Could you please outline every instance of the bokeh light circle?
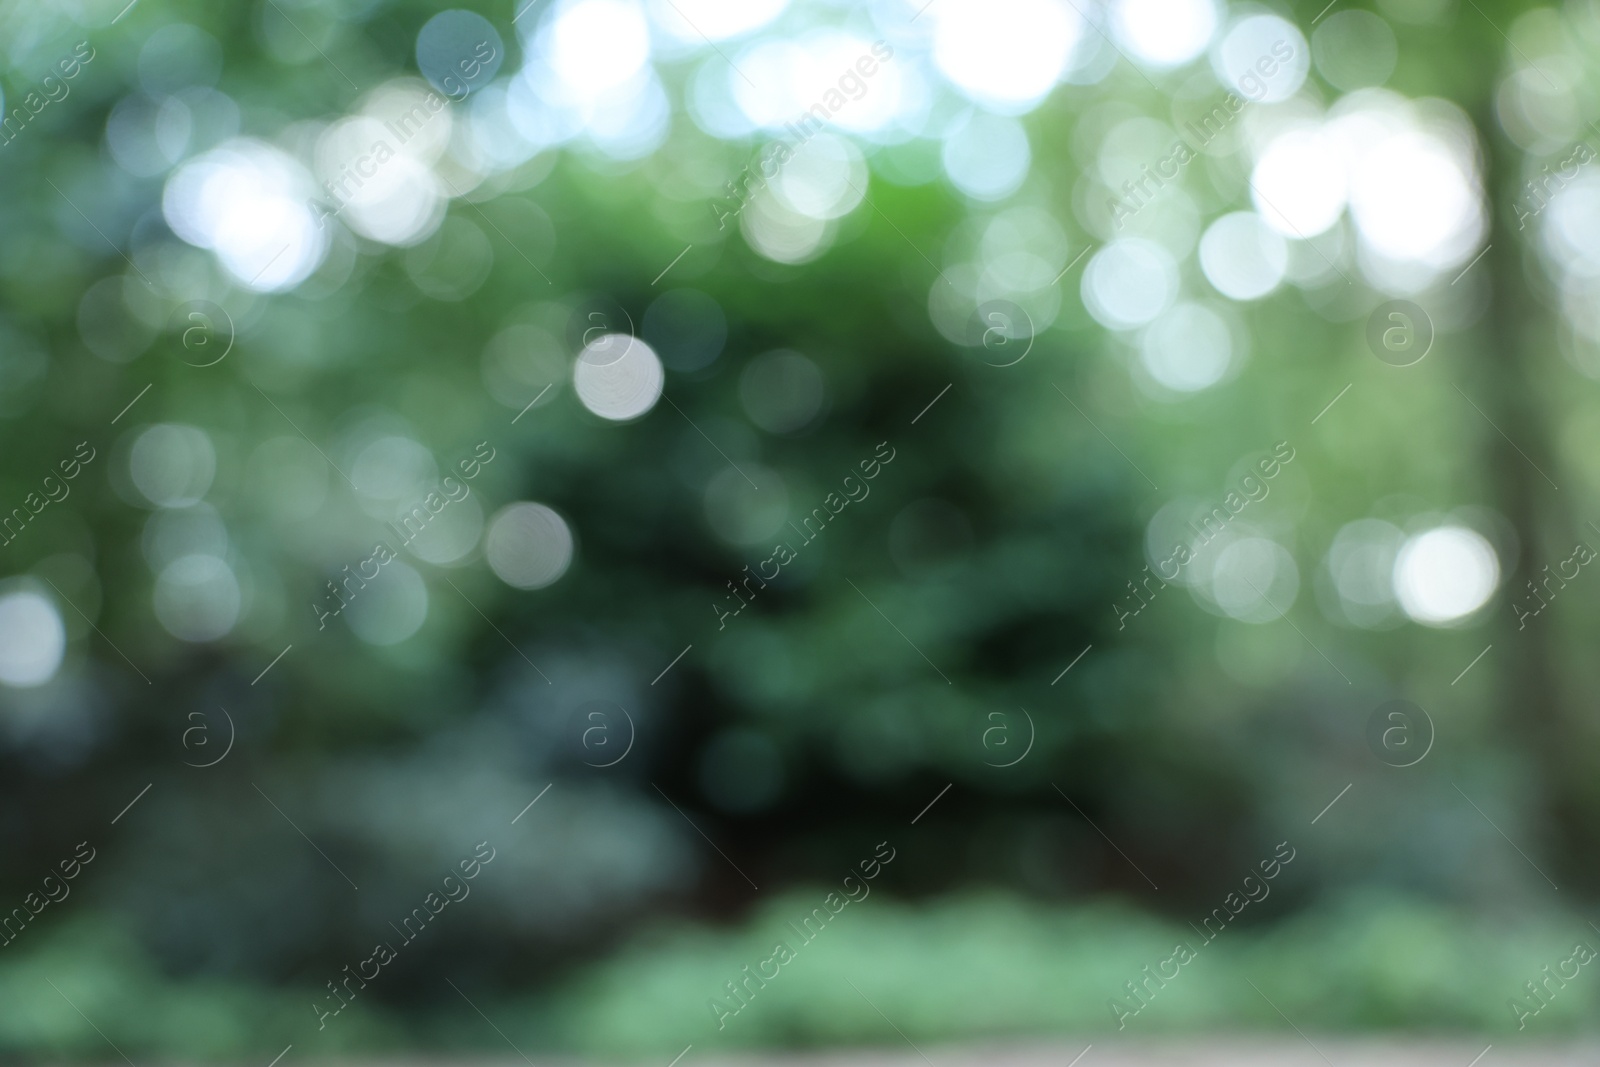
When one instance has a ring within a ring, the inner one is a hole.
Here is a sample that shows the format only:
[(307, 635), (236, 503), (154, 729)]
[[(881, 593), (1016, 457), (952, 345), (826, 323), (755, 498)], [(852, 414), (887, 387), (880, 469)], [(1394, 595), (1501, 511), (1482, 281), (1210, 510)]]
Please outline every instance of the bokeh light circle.
[(1178, 304), (1160, 316), (1146, 328), (1140, 340), (1140, 357), (1142, 366), (1158, 384), (1177, 393), (1193, 393), (1215, 385), (1226, 378), (1233, 364), (1234, 341), (1227, 323), (1214, 311), (1202, 304), (1188, 302)]
[(1383, 84), (1394, 71), (1399, 56), (1395, 34), (1381, 17), (1366, 10), (1352, 9), (1331, 14), (1313, 31), (1312, 54), (1319, 72), (1335, 88), (1348, 92)]
[(530, 590), (543, 588), (557, 581), (569, 568), (574, 554), (574, 539), (566, 522), (557, 512), (545, 505), (531, 502), (519, 502), (501, 509), (491, 520), (485, 543), (485, 551), (489, 566), (500, 579), (515, 588)]
[(1402, 129), (1376, 144), (1362, 156), (1351, 177), (1350, 210), (1365, 243), (1388, 259), (1443, 266), (1465, 261), (1475, 250), (1475, 240), (1484, 228), (1476, 176), (1460, 155), (1460, 149), (1433, 132), (1419, 129)]
[(504, 44), (492, 23), (475, 12), (459, 9), (450, 9), (436, 14), (424, 24), (418, 35), (416, 53), (417, 67), (434, 87), (452, 98), (459, 99), (489, 83), (503, 62), (505, 51)]
[(1305, 39), (1294, 25), (1277, 15), (1262, 13), (1246, 16), (1232, 25), (1212, 52), (1212, 66), (1220, 81), (1245, 100), (1255, 103), (1274, 103), (1289, 99), (1300, 89), (1310, 69), (1311, 59)]
[(778, 172), (770, 187), (775, 198), (789, 210), (814, 219), (832, 219), (842, 217), (858, 206), (865, 195), (868, 182), (868, 172), (860, 150), (844, 138), (825, 133), (818, 134), (796, 149)]
[(173, 636), (188, 642), (214, 641), (230, 632), (238, 621), (242, 600), (240, 586), (232, 570), (224, 560), (212, 555), (194, 554), (180, 558), (163, 569), (157, 580), (154, 592), (154, 609), (158, 620)]
[(1263, 624), (1275, 621), (1284, 616), (1297, 598), (1299, 587), (1298, 568), (1288, 550), (1273, 540), (1257, 537), (1247, 537), (1231, 542), (1219, 552), (1213, 565), (1211, 593), (1220, 609), (1230, 617), (1249, 623)]
[(428, 613), (429, 601), (426, 585), (418, 572), (403, 561), (391, 560), (381, 566), (379, 575), (356, 591), (343, 613), (353, 633), (365, 643), (377, 646), (395, 645), (412, 636), (422, 625)]
[(1111, 242), (1094, 254), (1084, 271), (1081, 288), (1084, 305), (1097, 322), (1113, 330), (1132, 329), (1152, 321), (1173, 303), (1179, 288), (1177, 267), (1171, 255), (1159, 244), (1140, 238), (1122, 238)]
[(1490, 542), (1476, 531), (1462, 526), (1447, 525), (1433, 528), (1408, 539), (1399, 551), (1394, 565), (1393, 578), (1396, 597), (1405, 613), (1416, 622), (1435, 627), (1451, 626), (1467, 618), (1487, 603), (1498, 585), (1500, 574), (1499, 560)]
[(573, 372), (574, 387), (579, 399), (589, 411), (607, 420), (624, 421), (639, 417), (650, 410), (660, 397), (664, 387), (664, 369), (655, 352), (644, 342), (624, 335), (606, 334), (586, 345), (575, 362)]
[(578, 0), (562, 4), (548, 29), (541, 33), (545, 61), (573, 102), (594, 104), (630, 83), (645, 69), (652, 51), (648, 21), (639, 6), (626, 0)]
[(135, 439), (129, 454), (130, 476), (135, 486), (147, 500), (158, 507), (185, 507), (200, 501), (209, 488), (216, 472), (216, 457), (210, 438), (204, 431), (192, 426), (173, 424), (157, 424), (146, 429)]
[(1283, 281), (1288, 265), (1288, 247), (1283, 237), (1255, 212), (1235, 212), (1220, 217), (1208, 227), (1199, 244), (1199, 259), (1206, 277), (1219, 292), (1232, 299), (1240, 301), (1256, 300), (1272, 292)]
[(1214, 0), (1116, 0), (1111, 9), (1110, 21), (1115, 38), (1133, 57), (1152, 67), (1169, 68), (1189, 62), (1205, 50), (1217, 28), (1219, 13)]
[(288, 290), (306, 279), (327, 256), (330, 235), (311, 207), (320, 194), (303, 166), (283, 151), (258, 141), (237, 139), (183, 164), (167, 179), (162, 198), (163, 214), (174, 233), (191, 245), (213, 251), (224, 268), (245, 287), (262, 292)]
[(1014, 119), (978, 112), (959, 120), (947, 135), (942, 152), (942, 161), (946, 174), (958, 190), (975, 199), (986, 201), (1000, 200), (1017, 190), (1027, 176), (1032, 157), (1027, 135), (1021, 124)]
[(35, 687), (49, 681), (58, 671), (65, 653), (66, 635), (62, 618), (53, 604), (43, 596), (31, 591), (16, 591), (0, 597), (0, 683), (17, 688)]
[(1289, 130), (1269, 143), (1256, 162), (1251, 181), (1253, 201), (1267, 223), (1286, 236), (1304, 239), (1323, 233), (1337, 222), (1344, 209), (1346, 200), (1346, 162), (1334, 140), (1316, 129), (1300, 127)]
[(935, 10), (932, 57), (935, 66), (957, 89), (976, 101), (1014, 111), (1020, 111), (1040, 101), (1057, 83), (1082, 32), (1080, 16), (1061, 0), (940, 0)]

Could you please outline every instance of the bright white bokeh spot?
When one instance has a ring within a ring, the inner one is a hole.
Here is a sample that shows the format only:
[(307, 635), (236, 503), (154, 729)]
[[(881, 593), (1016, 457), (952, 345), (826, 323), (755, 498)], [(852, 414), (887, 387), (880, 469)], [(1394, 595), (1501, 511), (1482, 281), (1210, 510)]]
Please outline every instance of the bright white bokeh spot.
[(12, 592), (0, 598), (0, 683), (17, 688), (35, 687), (49, 681), (56, 673), (63, 660), (66, 644), (65, 629), (60, 614), (49, 600), (34, 591)]
[(565, 520), (551, 508), (538, 503), (520, 502), (501, 509), (491, 520), (485, 544), (486, 557), (490, 567), (501, 580), (516, 588), (528, 590), (543, 588), (557, 581), (569, 568), (574, 554), (573, 537)]
[(1167, 389), (1181, 393), (1192, 393), (1217, 384), (1228, 374), (1233, 360), (1233, 341), (1227, 324), (1211, 309), (1196, 303), (1181, 303), (1160, 316), (1145, 329), (1140, 342), (1140, 363), (1154, 380)]
[[(851, 35), (829, 32), (816, 38), (813, 47), (821, 62), (829, 72), (830, 85), (843, 87), (847, 94), (847, 104), (833, 115), (832, 122), (843, 130), (858, 133), (870, 133), (890, 126), (896, 119), (909, 120), (923, 105), (917, 98), (926, 93), (926, 80), (919, 65), (905, 63), (896, 52), (887, 61), (881, 57), (883, 49), (890, 46)], [(860, 76), (863, 58), (872, 74), (853, 78), (848, 73), (851, 68)]]
[(1394, 592), (1403, 610), (1413, 620), (1428, 626), (1448, 626), (1467, 617), (1487, 603), (1497, 587), (1500, 574), (1498, 558), (1491, 544), (1479, 533), (1463, 526), (1440, 526), (1408, 539), (1397, 554), (1393, 570)]
[(1131, 329), (1151, 322), (1174, 302), (1179, 288), (1177, 267), (1171, 255), (1161, 245), (1139, 238), (1124, 238), (1110, 242), (1091, 258), (1084, 272), (1081, 288), (1084, 305), (1093, 317), (1104, 326), (1117, 330)]
[(1383, 140), (1363, 154), (1352, 175), (1350, 194), (1351, 213), (1366, 244), (1391, 260), (1416, 261), (1440, 268), (1459, 262), (1475, 251), (1476, 240), (1484, 228), (1475, 176), (1463, 166), (1454, 150), (1433, 134), (1419, 130), (1403, 130)]
[(669, 130), (670, 107), (664, 88), (652, 69), (646, 68), (641, 74), (581, 111), (588, 140), (605, 155), (618, 160), (641, 159), (662, 146)]
[(1277, 226), (1273, 204), (1284, 207), (1278, 196), (1289, 200), (1342, 178), (1355, 237), (1360, 238), (1355, 260), (1376, 289), (1397, 294), (1419, 293), (1447, 271), (1468, 261), (1479, 250), (1488, 224), (1479, 174), (1480, 153), (1473, 121), (1458, 106), (1440, 99), (1411, 100), (1386, 89), (1364, 89), (1337, 100), (1316, 133), (1324, 142), (1314, 158), (1303, 158), (1263, 186), (1259, 179), (1267, 160), (1257, 170), (1257, 208)]
[(163, 569), (156, 582), (154, 593), (154, 608), (157, 619), (174, 636), (184, 641), (201, 642), (216, 640), (231, 631), (239, 617), (242, 598), (239, 583), (225, 560), (211, 555), (195, 554), (180, 558)]
[(1259, 103), (1272, 103), (1286, 100), (1298, 91), (1309, 71), (1311, 59), (1307, 43), (1296, 26), (1276, 14), (1254, 14), (1235, 22), (1212, 52), (1212, 66), (1220, 81), (1244, 99)]
[(1112, 7), (1111, 18), (1113, 33), (1122, 48), (1149, 66), (1167, 68), (1187, 63), (1205, 51), (1217, 28), (1219, 14), (1214, 0), (1116, 0)]
[[(829, 85), (828, 73), (822, 69), (812, 54), (797, 41), (787, 38), (759, 40), (738, 54), (733, 68), (723, 63), (725, 84), (740, 111), (752, 125), (775, 130), (790, 122), (811, 129), (824, 118), (814, 113), (807, 118), (808, 109), (818, 105), (826, 116), (832, 111), (820, 96)], [(739, 71), (748, 72), (742, 78)]]
[(181, 508), (197, 503), (210, 487), (216, 471), (216, 457), (210, 438), (204, 431), (192, 426), (176, 424), (158, 424), (143, 431), (134, 442), (129, 454), (130, 475), (134, 485), (147, 500), (159, 507)]
[[(579, 0), (554, 6), (530, 48), (529, 59), (511, 82), (492, 85), (483, 92), (492, 94), (500, 84), (506, 84), (502, 124), (497, 116), (485, 134), (514, 133), (524, 145), (513, 152), (511, 144), (487, 146), (491, 156), (527, 158), (585, 134), (588, 144), (613, 160), (636, 160), (650, 154), (664, 142), (669, 128), (670, 107), (664, 87), (650, 62), (651, 44), (646, 21), (637, 4), (623, 0)], [(719, 55), (719, 75), (726, 73), (727, 58)]]
[(1306, 239), (1325, 231), (1338, 221), (1346, 203), (1346, 164), (1335, 141), (1316, 129), (1296, 128), (1283, 133), (1272, 141), (1258, 159), (1251, 180), (1253, 201), (1268, 224), (1285, 236)]
[(943, 166), (952, 183), (962, 192), (976, 199), (988, 201), (999, 200), (1015, 192), (1026, 178), (1031, 161), (1031, 151), (1025, 130), (1017, 120), (976, 111), (960, 120), (947, 135), (942, 151)]
[(367, 644), (385, 646), (397, 644), (413, 635), (426, 619), (429, 603), (426, 585), (416, 570), (399, 560), (392, 560), (382, 565), (379, 575), (357, 590), (344, 611), (348, 624), (357, 637)]
[(735, 69), (723, 64), (728, 92), (749, 124), (782, 133), (791, 141), (815, 134), (824, 126), (835, 126), (856, 132), (870, 132), (888, 124), (900, 113), (905, 87), (903, 67), (898, 60), (881, 58), (882, 46), (858, 36), (833, 30), (821, 30), (801, 36), (760, 40), (738, 54)]
[(1213, 565), (1211, 593), (1218, 607), (1227, 615), (1241, 621), (1258, 624), (1272, 622), (1283, 616), (1296, 600), (1299, 587), (1298, 569), (1288, 550), (1276, 542), (1265, 538), (1249, 537), (1232, 542), (1219, 552)]
[(577, 99), (591, 99), (622, 86), (640, 73), (650, 58), (651, 44), (648, 23), (640, 6), (627, 0), (577, 0), (563, 5), (554, 16), (552, 24), (542, 35), (542, 53), (553, 72)]
[(1067, 62), (1082, 33), (1081, 17), (1063, 0), (939, 0), (930, 14), (936, 19), (933, 40), (933, 61), (941, 73), (964, 94), (978, 102), (1016, 113), (1029, 108), (1048, 94), (1066, 70)]
[[(516, 77), (506, 84), (504, 102), (505, 118), (520, 140), (537, 152), (562, 144), (581, 133), (584, 125), (582, 100), (568, 100), (574, 93), (552, 70), (540, 63), (525, 63)], [(478, 96), (479, 103), (498, 88), (492, 85)]]
[(664, 371), (660, 360), (647, 344), (627, 335), (607, 334), (586, 345), (575, 361), (573, 373), (575, 391), (586, 408), (600, 417), (615, 421), (623, 421), (635, 418), (649, 411), (660, 397), (664, 386)]
[[(323, 188), (318, 198), (339, 222), (368, 239), (399, 247), (418, 243), (437, 229), (445, 214), (446, 191), (433, 172), (430, 160), (447, 145), (454, 121), (447, 106), (432, 114), (424, 101), (428, 95), (421, 83), (409, 80), (375, 90), (367, 108), (374, 113), (346, 119), (330, 124), (317, 141), (314, 157)], [(406, 134), (402, 142), (396, 131)]]
[(285, 152), (258, 141), (237, 138), (180, 166), (167, 181), (162, 198), (163, 213), (170, 228), (186, 243), (212, 251), (229, 274), (245, 287), (261, 292), (287, 290), (301, 282), (319, 266), (328, 252), (329, 237), (310, 205), (322, 196), (303, 167)]
[(1246, 301), (1258, 299), (1272, 292), (1283, 280), (1288, 264), (1288, 249), (1283, 237), (1254, 212), (1235, 212), (1218, 218), (1207, 230), (1199, 243), (1199, 259), (1206, 277), (1220, 293), (1235, 300)]

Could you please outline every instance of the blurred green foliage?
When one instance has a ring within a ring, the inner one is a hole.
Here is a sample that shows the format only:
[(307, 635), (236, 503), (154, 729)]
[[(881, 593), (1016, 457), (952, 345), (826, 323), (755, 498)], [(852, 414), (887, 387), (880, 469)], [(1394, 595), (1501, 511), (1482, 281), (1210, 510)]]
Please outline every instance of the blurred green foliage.
[[(520, 1047), (633, 1061), (657, 1058), (662, 1048), (896, 1046), (902, 1039), (885, 1019), (920, 1043), (1077, 1033), (1091, 1039), (1278, 1030), (1285, 1014), (1310, 1033), (1398, 1030), (1557, 1038), (1586, 1030), (1596, 1005), (1590, 982), (1555, 991), (1528, 1031), (1519, 1031), (1508, 993), (1566, 956), (1588, 928), (1580, 918), (1554, 913), (1502, 921), (1381, 891), (1349, 893), (1281, 922), (1227, 930), (1149, 998), (1149, 1006), (1119, 1029), (1108, 1003), (1113, 992), (1132, 1005), (1124, 986), (1171, 953), (1175, 942), (1200, 943), (1188, 928), (1108, 901), (1065, 910), (994, 892), (956, 894), (921, 906), (872, 899), (847, 909), (719, 1030), (708, 999), (731, 1003), (724, 985), (771, 953), (774, 941), (801, 944), (789, 927), (819, 905), (828, 886), (798, 887), (767, 904), (736, 932), (677, 923), (648, 930), (603, 962), (582, 968), (558, 988), (540, 994), (464, 986), (464, 992)], [(65, 924), (5, 971), (0, 986), (12, 1007), (0, 1032), (6, 1047), (53, 1057), (101, 1059), (104, 1042), (48, 984), (48, 979), (131, 1052), (144, 1049), (182, 1058), (236, 1059), (303, 1034), (301, 992), (167, 975), (153, 969), (130, 933), (102, 920)], [(430, 1049), (504, 1054), (503, 1041), (473, 1012), (418, 1013), (402, 1004), (376, 1002), (343, 1015), (317, 1038), (322, 1054)]]
[[(294, 293), (264, 299), (223, 286), (210, 259), (164, 231), (160, 177), (132, 178), (107, 159), (106, 115), (136, 82), (139, 42), (170, 19), (192, 20), (220, 41), (243, 132), (267, 138), (350, 106), (334, 62), (365, 86), (403, 73), (430, 4), (290, 4), (302, 43), (265, 3), (207, 6), (145, 1), (116, 26), (95, 7), (96, 61), (0, 158), (0, 413), (7, 419), (0, 501), (19, 500), (82, 439), (102, 451), (73, 492), (8, 546), (7, 574), (54, 584), (70, 644), (65, 668), (46, 688), (0, 693), (0, 906), (11, 907), (85, 837), (106, 855), (0, 956), (0, 1055), (104, 1058), (73, 1003), (131, 1054), (218, 1059), (431, 1046), (504, 1051), (449, 980), (524, 1046), (656, 1058), (691, 1042), (790, 1045), (895, 1039), (859, 990), (917, 1041), (1111, 1028), (1107, 1002), (1286, 836), (1306, 857), (1263, 916), (1211, 945), (1129, 1029), (1163, 1031), (1281, 1026), (1247, 977), (1303, 1028), (1507, 1028), (1507, 999), (1584, 933), (1484, 813), (1567, 888), (1592, 888), (1595, 829), (1588, 602), (1573, 598), (1542, 635), (1517, 637), (1502, 616), (1474, 630), (1337, 630), (1303, 598), (1286, 626), (1205, 615), (1175, 587), (1123, 631), (1112, 608), (1143, 568), (1146, 525), (1166, 495), (1220, 496), (1237, 464), (1288, 440), (1299, 456), (1273, 486), (1308, 574), (1336, 529), (1400, 493), (1417, 509), (1476, 503), (1511, 516), (1516, 586), (1573, 525), (1510, 453), (1450, 387), (1460, 379), (1540, 458), (1585, 437), (1589, 408), (1550, 353), (1515, 239), (1494, 235), (1498, 334), (1458, 333), (1404, 380), (1366, 352), (1358, 318), (1288, 290), (1248, 312), (1255, 361), (1227, 390), (1152, 410), (1101, 329), (1073, 298), (1024, 363), (1001, 371), (939, 336), (926, 309), (940, 249), (974, 241), (973, 209), (940, 183), (901, 188), (879, 179), (833, 250), (801, 268), (770, 263), (658, 189), (675, 167), (707, 164), (737, 175), (751, 146), (710, 144), (681, 119), (663, 156), (630, 168), (564, 153), (449, 204), (449, 225), (485, 238), (493, 268), (466, 300), (420, 295), (478, 264), (439, 241), (408, 252), (342, 238), (332, 266)], [(509, 589), (474, 554), (458, 567), (415, 563), (427, 588), (427, 621), (411, 639), (375, 647), (340, 624), (320, 631), (310, 604), (383, 533), (331, 469), (259, 463), (263, 442), (301, 437), (343, 461), (356, 429), (375, 421), (412, 435), (446, 466), (486, 439), (499, 453), (472, 487), (485, 512), (533, 499), (565, 515), (579, 544), (571, 571), (537, 593)], [(157, 421), (201, 427), (216, 447), (215, 508), (247, 591), (239, 625), (215, 642), (180, 642), (153, 618), (152, 510), (126, 487), (133, 439)], [(668, 374), (665, 405), (621, 426), (594, 417), (570, 395), (571, 323), (599, 305), (637, 322), (675, 284), (707, 293), (727, 314), (727, 351), (707, 371)], [(734, 546), (710, 527), (703, 488), (731, 465), (780, 474), (796, 519), (886, 440), (897, 458), (745, 613), (717, 628), (726, 584), (772, 549)], [(1493, 203), (1520, 179), (1487, 115), (1513, 6), (1493, 5), (1490, 19), (1402, 30), (1397, 90), (1450, 95), (1479, 118)], [(106, 279), (126, 288), (166, 256), (195, 286), (161, 299), (216, 298), (238, 314), (237, 351), (216, 368), (186, 365), (178, 333), (121, 311), (109, 359), (85, 338), (83, 294)], [(819, 898), (815, 883), (885, 837), (903, 850), (891, 874), (721, 1035), (704, 1003)], [(366, 954), (476, 840), (501, 850), (465, 900), (324, 1032), (314, 1026), (325, 983)], [(1069, 217), (1076, 120), (1104, 105), (1164, 106), (1131, 70), (1062, 91), (1028, 121), (1040, 180), (1029, 194)], [(740, 374), (755, 356), (778, 347), (803, 351), (826, 380), (826, 415), (802, 433), (762, 433), (740, 409)], [(523, 414), (490, 395), (483, 355), (505, 328), (534, 325), (560, 336), (551, 398)], [(1370, 710), (1399, 693), (1433, 710), (1440, 738), (1430, 761), (1402, 772), (1376, 761), (1363, 736)], [(638, 742), (609, 769), (584, 745), (593, 701), (629, 708)], [(1583, 1026), (1595, 1006), (1588, 974), (1537, 1019), (1541, 1035)], [(182, 739), (200, 712), (220, 747), (225, 706), (238, 730), (230, 758), (207, 770)], [(10, 90), (77, 38), (63, 30), (12, 61)], [(693, 228), (701, 240), (661, 288), (651, 282)], [(1491, 639), (1500, 650), (1457, 689), (1451, 679)], [(1213, 173), (1197, 195), (1212, 214), (1231, 196)], [(1352, 393), (1315, 426), (1311, 418), (1348, 382)], [(1353, 790), (1314, 828), (1309, 820), (1349, 782)], [(909, 819), (954, 783), (914, 832)], [(1600, 477), (1569, 457), (1576, 486)]]
[[(1123, 986), (1172, 952), (1174, 943), (1201, 944), (1191, 930), (1107, 902), (1063, 912), (998, 894), (961, 894), (921, 908), (871, 902), (847, 909), (751, 1000), (751, 1009), (728, 1020), (717, 1040), (737, 1046), (896, 1044), (901, 1041), (884, 1017), (921, 1041), (964, 1041), (1016, 1035), (1226, 1033), (1282, 1027), (1275, 1005), (1304, 1030), (1327, 1032), (1398, 1028), (1421, 1032), (1517, 1033), (1516, 1018), (1506, 1006), (1508, 977), (1539, 978), (1541, 967), (1565, 957), (1587, 928), (1579, 918), (1549, 915), (1502, 923), (1383, 892), (1351, 893), (1280, 923), (1224, 931), (1163, 987), (1150, 986), (1149, 1006), (1119, 1029), (1108, 1003), (1113, 990), (1135, 1007)], [(735, 936), (686, 929), (650, 937), (582, 976), (557, 1004), (565, 1044), (598, 1054), (644, 1056), (662, 1047), (704, 1041), (716, 1029), (714, 1013), (704, 1005), (746, 966), (770, 955), (773, 941), (799, 942), (787, 928), (818, 905), (825, 887), (774, 901)], [(1542, 1038), (1582, 1029), (1596, 1006), (1592, 986), (1576, 984), (1553, 995), (1536, 1023)]]

